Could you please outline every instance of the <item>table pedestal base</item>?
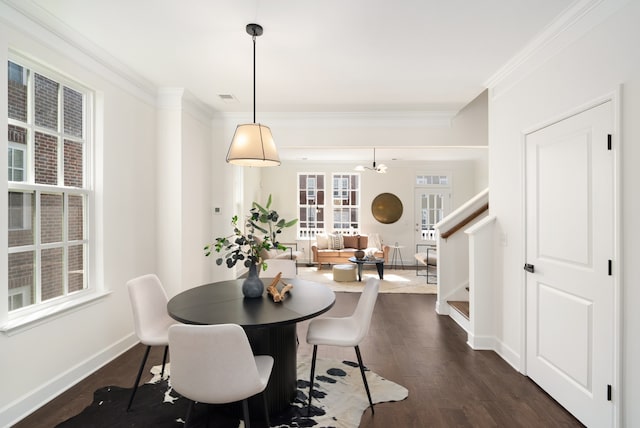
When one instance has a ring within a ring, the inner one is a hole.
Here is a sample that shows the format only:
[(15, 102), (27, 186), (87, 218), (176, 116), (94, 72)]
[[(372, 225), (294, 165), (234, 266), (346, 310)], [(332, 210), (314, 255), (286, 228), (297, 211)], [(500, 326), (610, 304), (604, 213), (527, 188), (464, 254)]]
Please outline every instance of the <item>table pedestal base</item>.
[[(245, 329), (247, 336), (252, 348), (254, 355), (271, 355), (274, 359), (274, 365), (269, 382), (265, 391), (269, 408), (269, 413), (274, 415), (286, 410), (296, 397), (297, 391), (297, 375), (296, 371), (297, 365), (296, 355), (297, 351), (296, 340), (296, 324), (287, 324), (281, 326)], [(249, 400), (251, 415), (258, 415), (259, 419), (263, 419), (263, 401), (260, 395)]]

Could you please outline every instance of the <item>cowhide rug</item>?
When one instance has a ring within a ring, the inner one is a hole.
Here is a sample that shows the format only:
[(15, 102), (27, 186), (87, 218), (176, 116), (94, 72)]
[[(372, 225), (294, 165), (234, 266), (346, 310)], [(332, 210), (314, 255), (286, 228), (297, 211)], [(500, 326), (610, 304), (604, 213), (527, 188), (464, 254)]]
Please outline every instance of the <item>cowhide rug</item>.
[[(296, 427), (320, 427), (357, 428), (363, 413), (369, 405), (357, 364), (349, 361), (342, 362), (318, 358), (316, 365), (316, 378), (311, 414), (307, 415), (306, 406), (308, 395), (310, 360), (297, 361), (298, 391), (297, 397), (288, 410), (278, 415), (271, 415), (271, 426), (279, 428)], [(94, 402), (76, 416), (58, 425), (59, 428), (144, 427), (172, 428), (183, 427), (187, 409), (188, 401), (172, 390), (166, 369), (164, 379), (160, 379), (160, 366), (154, 366), (151, 371), (154, 375), (150, 383), (139, 386), (131, 411), (125, 411), (131, 390), (110, 385), (94, 392)], [(197, 428), (209, 426), (243, 428), (244, 422), (222, 411), (219, 407), (197, 404), (190, 422), (191, 427)], [(368, 370), (367, 378), (374, 403), (404, 400), (408, 395), (407, 389)], [(264, 427), (263, 420), (252, 420), (252, 427)]]

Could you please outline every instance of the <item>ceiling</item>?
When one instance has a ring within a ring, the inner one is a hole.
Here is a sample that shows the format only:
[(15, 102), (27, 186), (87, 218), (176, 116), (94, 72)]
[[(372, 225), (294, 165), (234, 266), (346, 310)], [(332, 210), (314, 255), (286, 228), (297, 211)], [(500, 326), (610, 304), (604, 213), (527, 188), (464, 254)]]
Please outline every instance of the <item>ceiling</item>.
[[(216, 111), (227, 114), (252, 111), (252, 42), (245, 30), (246, 23), (256, 22), (264, 27), (264, 34), (256, 39), (257, 119), (261, 112), (420, 112), (457, 111), (485, 90), (488, 81), (534, 40), (577, 0), (267, 0), (5, 0), (58, 33), (73, 37), (85, 49), (89, 48), (103, 60), (125, 69), (157, 87), (183, 87)], [(234, 100), (225, 103), (219, 95), (231, 95)]]

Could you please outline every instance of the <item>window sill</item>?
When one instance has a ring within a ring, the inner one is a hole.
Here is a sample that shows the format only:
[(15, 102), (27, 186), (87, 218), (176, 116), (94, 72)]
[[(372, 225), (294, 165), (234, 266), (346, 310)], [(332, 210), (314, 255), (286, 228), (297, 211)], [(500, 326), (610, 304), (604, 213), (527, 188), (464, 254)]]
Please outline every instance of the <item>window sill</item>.
[(112, 293), (108, 291), (106, 292), (95, 292), (79, 298), (44, 309), (10, 319), (0, 327), (0, 332), (8, 336), (22, 332), (55, 319), (65, 314), (73, 312), (95, 303), (96, 303)]

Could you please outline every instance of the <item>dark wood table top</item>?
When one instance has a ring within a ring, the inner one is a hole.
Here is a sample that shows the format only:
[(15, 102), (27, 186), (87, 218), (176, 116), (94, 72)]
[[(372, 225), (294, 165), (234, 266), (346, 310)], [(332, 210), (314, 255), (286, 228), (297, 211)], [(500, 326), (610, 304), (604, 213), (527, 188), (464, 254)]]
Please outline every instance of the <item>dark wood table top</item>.
[(168, 312), (171, 317), (183, 323), (204, 325), (230, 323), (238, 324), (246, 329), (283, 325), (295, 323), (315, 317), (329, 310), (335, 302), (335, 293), (326, 285), (298, 279), (288, 279), (284, 281), (294, 285), (282, 302), (275, 303), (266, 292), (266, 288), (271, 282), (272, 278), (264, 278), (265, 290), (262, 298), (244, 298), (241, 289), (243, 279), (217, 282), (196, 287), (185, 291), (170, 299), (167, 306)]
[(383, 258), (365, 259), (367, 258), (359, 259), (355, 257), (350, 257), (348, 260), (353, 263), (362, 264), (384, 264), (384, 260)]

